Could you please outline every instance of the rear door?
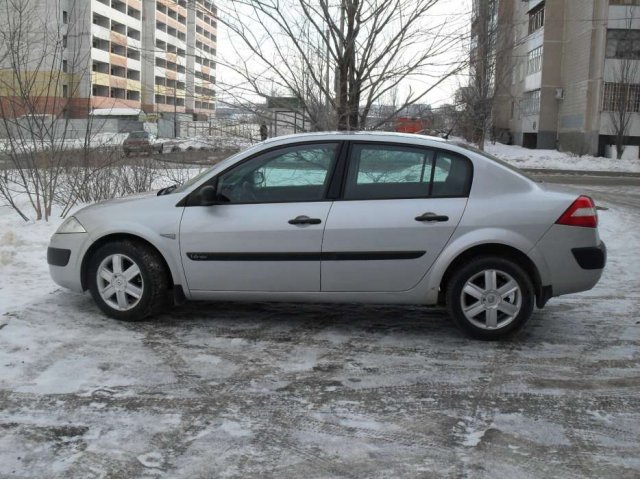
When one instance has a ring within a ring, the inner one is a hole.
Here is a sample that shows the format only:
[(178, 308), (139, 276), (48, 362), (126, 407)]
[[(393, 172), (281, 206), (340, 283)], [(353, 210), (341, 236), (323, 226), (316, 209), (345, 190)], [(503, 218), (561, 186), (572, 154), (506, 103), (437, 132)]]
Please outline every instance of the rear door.
[(379, 143), (353, 143), (350, 150), (346, 177), (341, 198), (334, 202), (326, 224), (322, 250), (321, 283), (322, 291), (350, 292), (355, 291), (373, 291), (388, 292), (409, 290), (419, 282), (434, 262), (455, 230), (465, 209), (472, 178), (472, 164), (468, 159), (450, 152), (410, 146)]

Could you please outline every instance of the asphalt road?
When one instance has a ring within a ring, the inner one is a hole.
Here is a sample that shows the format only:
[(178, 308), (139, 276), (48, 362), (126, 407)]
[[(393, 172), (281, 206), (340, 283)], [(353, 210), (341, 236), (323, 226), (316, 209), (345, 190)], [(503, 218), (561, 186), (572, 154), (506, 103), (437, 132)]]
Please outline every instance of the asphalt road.
[(602, 207), (602, 233), (609, 245), (609, 263), (601, 283), (592, 292), (553, 299), (543, 311), (537, 310), (525, 331), (511, 340), (491, 343), (470, 340), (462, 336), (441, 310), (418, 307), (335, 305), (250, 304), (188, 304), (149, 322), (129, 324), (112, 321), (100, 314), (87, 295), (75, 295), (61, 289), (25, 308), (0, 318), (0, 477), (139, 477), (640, 477), (640, 283), (637, 277), (637, 250), (640, 246), (640, 201), (637, 188), (621, 185), (571, 187), (592, 194)]

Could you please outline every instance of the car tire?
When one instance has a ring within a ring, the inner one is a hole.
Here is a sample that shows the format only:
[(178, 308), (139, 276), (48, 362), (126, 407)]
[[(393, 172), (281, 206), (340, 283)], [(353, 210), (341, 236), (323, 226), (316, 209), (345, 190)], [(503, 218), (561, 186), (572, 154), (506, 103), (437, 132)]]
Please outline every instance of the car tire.
[(140, 321), (160, 311), (169, 305), (170, 274), (163, 260), (158, 252), (140, 242), (123, 240), (108, 243), (100, 247), (91, 257), (88, 268), (88, 279), (89, 289), (95, 302), (104, 313), (113, 318), (125, 321)]
[(446, 301), (449, 314), (461, 329), (473, 338), (485, 340), (494, 340), (513, 334), (522, 328), (531, 316), (533, 310), (535, 296), (533, 283), (523, 268), (512, 260), (496, 257), (477, 257), (467, 262), (454, 273), (447, 284)]

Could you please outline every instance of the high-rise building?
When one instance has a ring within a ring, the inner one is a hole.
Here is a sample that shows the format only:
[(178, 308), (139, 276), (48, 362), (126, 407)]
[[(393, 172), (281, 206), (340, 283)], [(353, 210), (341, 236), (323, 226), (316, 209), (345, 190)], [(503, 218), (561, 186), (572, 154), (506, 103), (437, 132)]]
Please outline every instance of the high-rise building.
[[(141, 110), (148, 114), (168, 112), (210, 115), (215, 111), (215, 64), (217, 36), (216, 8), (212, 2), (203, 0), (20, 0), (27, 7), (33, 33), (30, 50), (43, 53), (44, 60), (24, 62), (24, 69), (38, 69), (36, 77), (56, 84), (46, 88), (46, 98), (59, 100), (38, 101), (38, 113), (59, 115), (63, 113), (76, 118), (86, 117), (94, 109), (132, 108)], [(11, 88), (16, 74), (11, 61), (0, 54), (0, 101), (5, 97), (4, 115), (13, 109), (15, 117), (30, 112), (20, 111), (20, 103), (6, 100), (17, 92)], [(59, 48), (52, 44), (57, 39)]]
[(498, 139), (531, 148), (556, 148), (581, 154), (605, 154), (614, 143), (621, 107), (629, 120), (625, 133), (624, 144), (640, 146), (640, 0), (499, 0), (498, 29), (513, 31), (513, 41), (509, 53), (499, 57), (499, 71), (506, 72), (506, 81), (496, 82), (496, 96), (494, 112), (494, 124)]

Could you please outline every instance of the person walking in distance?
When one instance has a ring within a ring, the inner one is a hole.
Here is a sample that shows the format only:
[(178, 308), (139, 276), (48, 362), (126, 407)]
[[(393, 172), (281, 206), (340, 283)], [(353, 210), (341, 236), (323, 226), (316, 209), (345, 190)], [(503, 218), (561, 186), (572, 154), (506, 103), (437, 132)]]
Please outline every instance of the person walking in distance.
[(268, 131), (267, 127), (265, 123), (262, 123), (260, 127), (260, 136), (262, 141), (266, 140), (268, 136)]

